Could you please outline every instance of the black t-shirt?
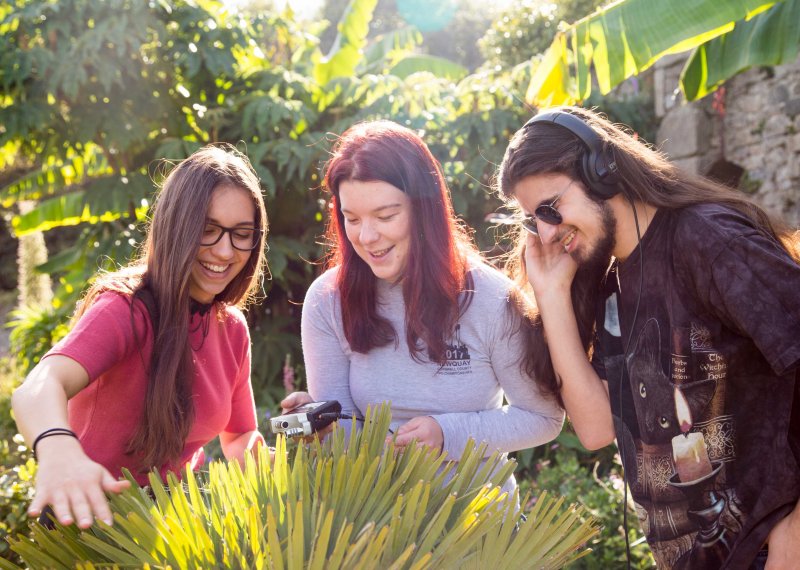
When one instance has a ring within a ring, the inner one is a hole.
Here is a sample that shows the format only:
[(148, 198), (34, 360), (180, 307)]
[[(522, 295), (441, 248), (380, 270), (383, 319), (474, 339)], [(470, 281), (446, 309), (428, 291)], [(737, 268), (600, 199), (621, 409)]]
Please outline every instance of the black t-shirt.
[[(608, 380), (617, 437), (640, 522), (660, 568), (747, 568), (775, 524), (793, 508), (800, 495), (800, 390), (797, 370), (800, 363), (800, 267), (775, 241), (759, 233), (747, 218), (726, 206), (707, 204), (679, 210), (658, 210), (640, 245), (624, 263), (612, 266), (605, 283), (606, 290), (599, 308), (593, 364), (601, 378)], [(693, 481), (680, 481), (672, 451), (681, 441), (698, 440), (697, 457), (708, 455), (707, 468)]]

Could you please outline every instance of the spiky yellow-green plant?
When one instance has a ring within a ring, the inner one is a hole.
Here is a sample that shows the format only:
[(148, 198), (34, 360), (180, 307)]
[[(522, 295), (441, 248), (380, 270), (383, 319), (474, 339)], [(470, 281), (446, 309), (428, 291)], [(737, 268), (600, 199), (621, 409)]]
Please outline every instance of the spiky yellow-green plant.
[(499, 486), (510, 475), (513, 465), (499, 466), (496, 455), (482, 465), (483, 448), (469, 445), (460, 461), (455, 464), (424, 448), (410, 447), (399, 453), (384, 441), (390, 421), (389, 408), (368, 412), (363, 430), (352, 430), (348, 438), (339, 429), (324, 441), (286, 453), (285, 440), (279, 439), (273, 462), (264, 448), (242, 468), (236, 463), (212, 463), (207, 474), (186, 473), (183, 483), (170, 475), (166, 488), (154, 473), (151, 477), (151, 493), (136, 486), (111, 499), (115, 522), (112, 527), (99, 522), (86, 531), (60, 526), (50, 532), (35, 525), (31, 537), (12, 540), (12, 547), (32, 568), (244, 568), (288, 570), (482, 568), (559, 568), (586, 552), (584, 545), (598, 530), (580, 507), (565, 508), (560, 500), (541, 496), (525, 520), (521, 520), (516, 498), (501, 496)]

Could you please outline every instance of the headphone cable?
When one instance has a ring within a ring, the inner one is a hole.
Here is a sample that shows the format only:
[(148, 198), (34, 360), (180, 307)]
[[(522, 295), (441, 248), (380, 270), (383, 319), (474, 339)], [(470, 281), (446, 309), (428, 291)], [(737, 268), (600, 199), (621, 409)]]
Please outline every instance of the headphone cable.
[[(644, 256), (642, 244), (640, 226), (638, 220), (638, 216), (634, 202), (629, 196), (625, 194), (632, 208), (636, 228), (637, 242), (640, 258), (640, 265), (639, 286), (633, 318), (624, 351), (619, 384), (619, 407), (621, 430), (625, 429), (623, 403), (623, 383), (629, 355), (629, 350), (639, 310), (643, 287), (643, 276)], [(619, 446), (623, 472), (623, 530), (625, 538), (627, 569), (631, 569), (631, 558), (630, 541), (628, 531), (627, 509), (628, 495), (628, 485), (625, 452), (625, 440), (623, 431), (622, 442)], [(621, 302), (617, 306), (618, 317), (621, 323), (620, 307)]]
[[(319, 415), (320, 418), (325, 419), (331, 419), (334, 421), (341, 419), (352, 419), (358, 421), (356, 422), (364, 423), (365, 419), (355, 414), (351, 414), (334, 412), (327, 412)], [(389, 427), (389, 433), (394, 434), (394, 431)]]

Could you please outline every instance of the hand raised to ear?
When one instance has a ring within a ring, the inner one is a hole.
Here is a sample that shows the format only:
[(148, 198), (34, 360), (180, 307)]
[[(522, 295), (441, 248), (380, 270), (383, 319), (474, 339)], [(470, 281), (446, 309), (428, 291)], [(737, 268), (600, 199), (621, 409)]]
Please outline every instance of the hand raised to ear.
[(551, 292), (565, 291), (569, 292), (573, 278), (577, 270), (578, 265), (572, 257), (564, 250), (564, 246), (559, 242), (543, 243), (539, 237), (528, 234), (523, 259), (528, 280), (532, 287), (537, 299)]

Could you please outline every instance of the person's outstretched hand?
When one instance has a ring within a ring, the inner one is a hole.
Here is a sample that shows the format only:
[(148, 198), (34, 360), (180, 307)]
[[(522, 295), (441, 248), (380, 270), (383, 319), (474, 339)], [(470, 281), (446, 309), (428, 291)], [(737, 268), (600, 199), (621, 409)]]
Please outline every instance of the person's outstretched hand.
[(57, 520), (64, 525), (75, 523), (82, 529), (90, 527), (96, 518), (110, 525), (113, 521), (111, 511), (105, 496), (106, 492), (118, 493), (130, 486), (130, 481), (115, 479), (107, 469), (87, 457), (77, 440), (66, 437), (52, 437), (40, 442), (37, 449), (38, 463), (35, 490), (35, 496), (28, 509), (28, 516), (39, 517), (47, 504), (51, 506)]

